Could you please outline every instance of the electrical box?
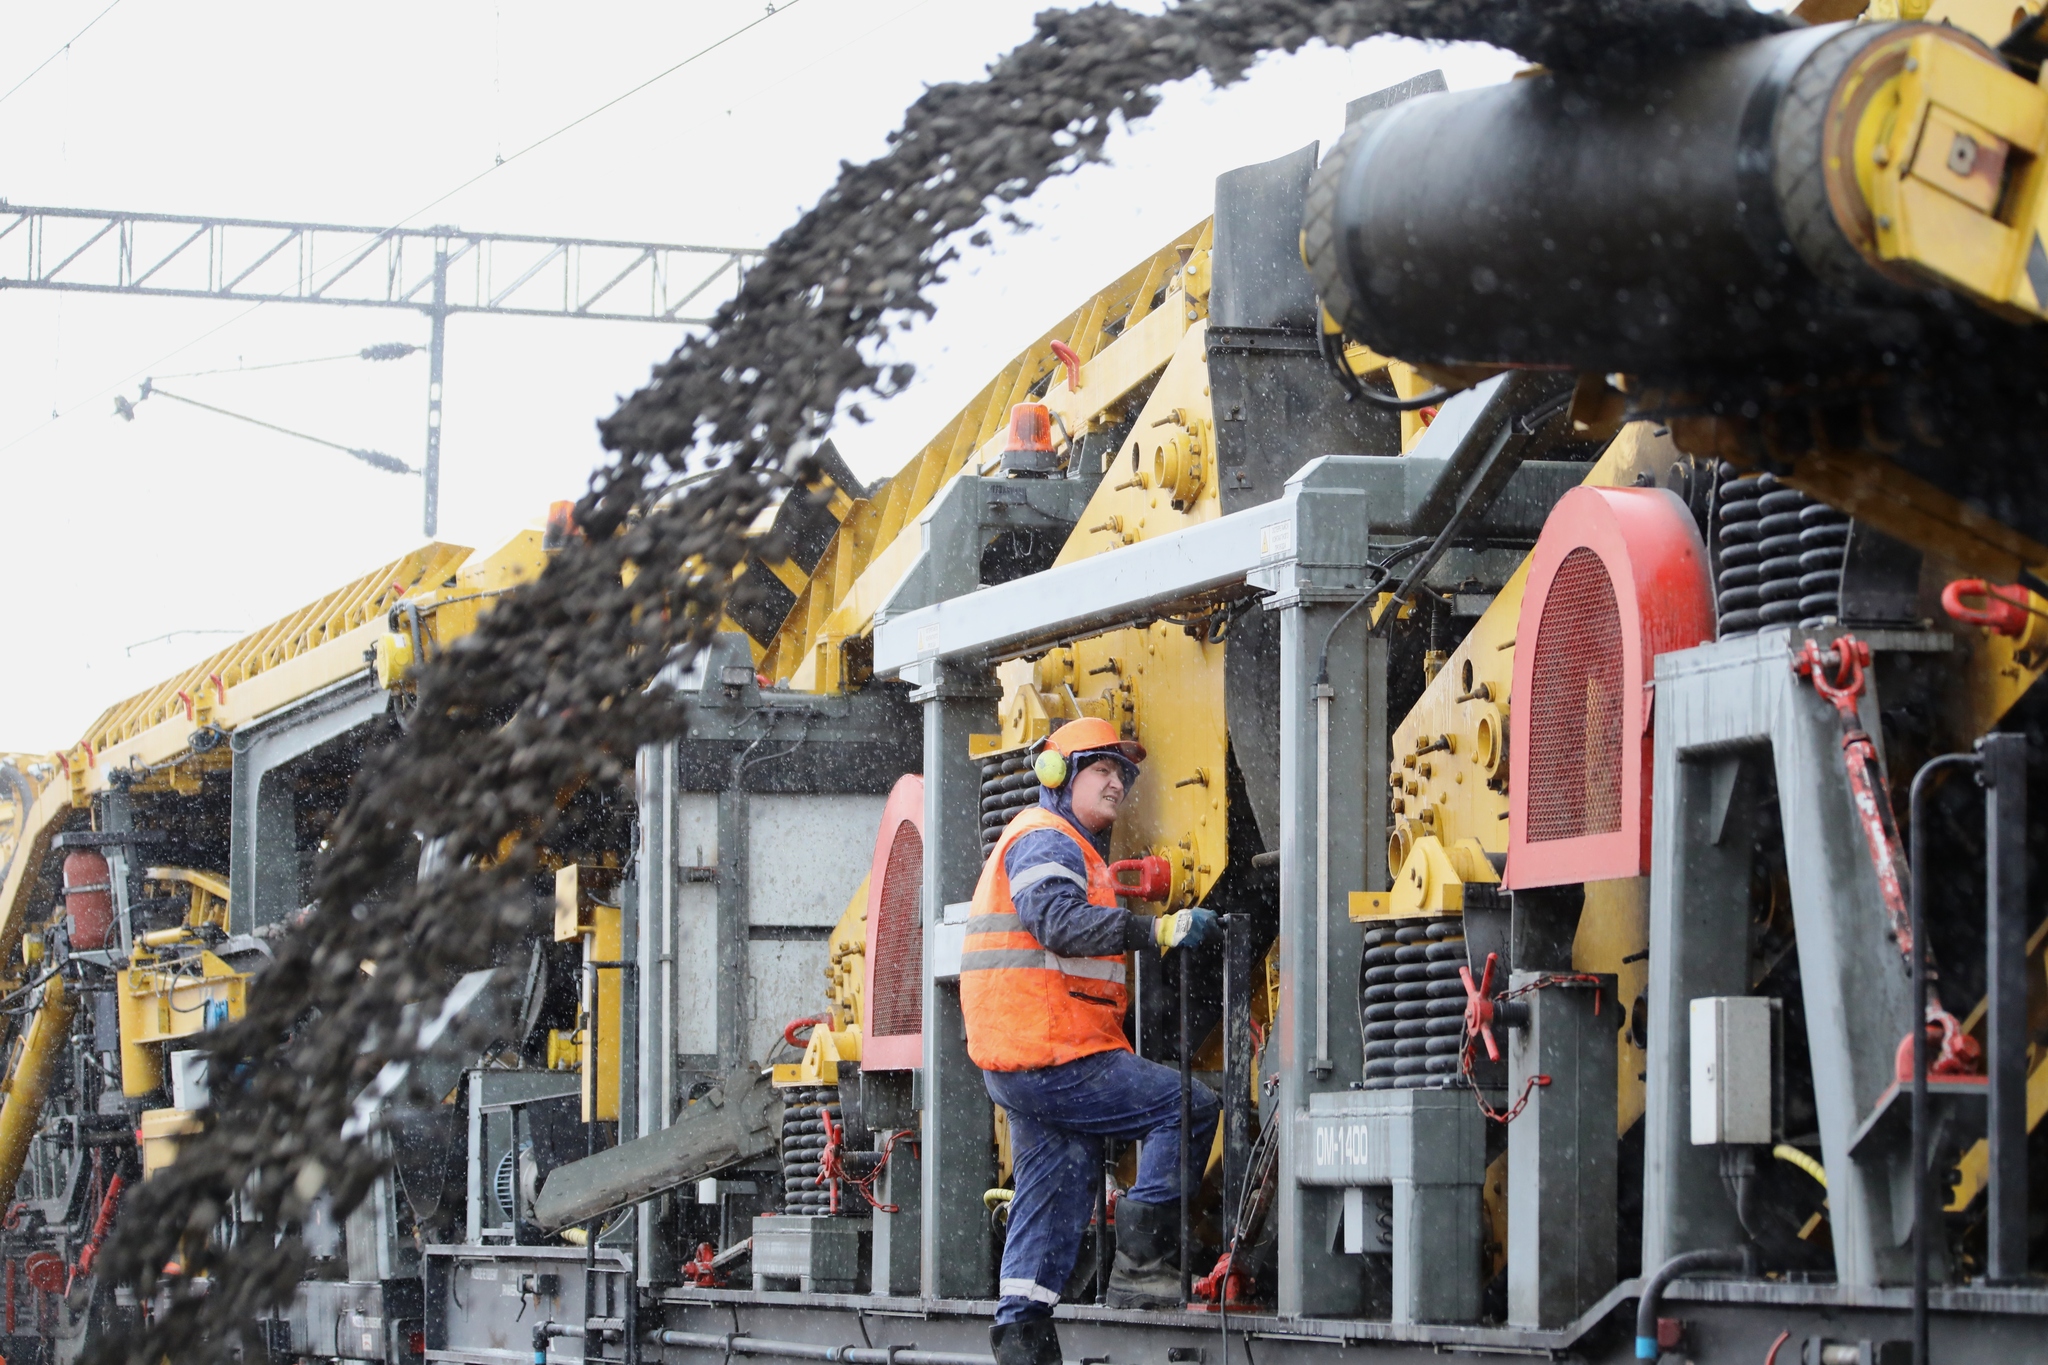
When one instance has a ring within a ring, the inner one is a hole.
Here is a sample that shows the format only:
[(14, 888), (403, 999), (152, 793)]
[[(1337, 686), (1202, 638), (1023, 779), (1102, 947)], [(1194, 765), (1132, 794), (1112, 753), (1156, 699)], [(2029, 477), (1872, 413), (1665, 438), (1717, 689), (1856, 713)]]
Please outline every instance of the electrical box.
[(172, 1087), (173, 1107), (179, 1111), (192, 1112), (207, 1106), (209, 1100), (208, 1077), (208, 1059), (205, 1053), (195, 1050), (181, 1050), (169, 1054)]
[(1694, 1145), (1727, 1144), (1766, 1144), (1772, 1141), (1773, 1085), (1773, 1001), (1760, 996), (1699, 997), (1690, 1002), (1690, 1072), (1691, 1140)]

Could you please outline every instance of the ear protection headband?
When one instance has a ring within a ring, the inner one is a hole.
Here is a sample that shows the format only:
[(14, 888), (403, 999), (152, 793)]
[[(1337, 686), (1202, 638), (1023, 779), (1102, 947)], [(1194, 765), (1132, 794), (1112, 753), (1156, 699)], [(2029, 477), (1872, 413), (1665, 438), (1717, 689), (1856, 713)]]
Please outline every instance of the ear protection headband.
[(1065, 755), (1049, 744), (1043, 748), (1034, 761), (1033, 772), (1042, 786), (1053, 789), (1061, 787), (1067, 780), (1070, 774), (1069, 764)]

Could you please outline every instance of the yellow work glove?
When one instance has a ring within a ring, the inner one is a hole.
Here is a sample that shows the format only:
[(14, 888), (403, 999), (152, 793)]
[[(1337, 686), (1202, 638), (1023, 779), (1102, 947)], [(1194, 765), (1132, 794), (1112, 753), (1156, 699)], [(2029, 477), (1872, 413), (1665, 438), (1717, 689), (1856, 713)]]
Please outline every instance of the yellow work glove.
[(1215, 931), (1219, 923), (1219, 918), (1214, 911), (1198, 908), (1192, 908), (1158, 916), (1155, 922), (1154, 936), (1162, 954), (1171, 949), (1196, 947)]

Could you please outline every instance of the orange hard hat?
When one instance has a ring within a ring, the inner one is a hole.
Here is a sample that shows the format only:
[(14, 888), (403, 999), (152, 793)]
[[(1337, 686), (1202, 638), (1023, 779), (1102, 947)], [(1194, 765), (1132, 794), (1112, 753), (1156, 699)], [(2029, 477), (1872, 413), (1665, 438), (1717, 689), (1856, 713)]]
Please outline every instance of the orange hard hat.
[(1054, 730), (1047, 739), (1047, 745), (1069, 758), (1081, 752), (1115, 752), (1134, 764), (1143, 762), (1146, 755), (1144, 747), (1135, 741), (1122, 739), (1115, 727), (1105, 720), (1095, 717), (1085, 717), (1066, 723)]

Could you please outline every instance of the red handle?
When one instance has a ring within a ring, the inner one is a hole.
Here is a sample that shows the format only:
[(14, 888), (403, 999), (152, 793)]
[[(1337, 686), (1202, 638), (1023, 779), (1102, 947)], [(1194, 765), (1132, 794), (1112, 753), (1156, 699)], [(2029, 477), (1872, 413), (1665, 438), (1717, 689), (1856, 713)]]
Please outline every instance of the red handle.
[[(1994, 586), (1981, 579), (1958, 579), (1947, 584), (1941, 595), (1942, 607), (1953, 619), (1978, 626), (2012, 638), (2019, 638), (2026, 632), (2029, 614), (2026, 590), (2018, 586)], [(1964, 605), (1965, 597), (1981, 598), (1984, 605), (1980, 608)]]
[(1067, 370), (1067, 383), (1070, 393), (1079, 389), (1080, 361), (1076, 352), (1069, 345), (1057, 340), (1050, 342), (1050, 348), (1057, 359)]
[(808, 1037), (800, 1041), (795, 1035), (799, 1029), (809, 1030), (820, 1024), (828, 1023), (831, 1016), (814, 1016), (795, 1019), (785, 1026), (783, 1033), (784, 1041), (794, 1048), (801, 1050), (807, 1047)]
[(1464, 1020), (1467, 1039), (1475, 1037), (1483, 1041), (1490, 1061), (1500, 1061), (1500, 1054), (1492, 1028), (1495, 1012), (1493, 993), (1494, 974), (1498, 958), (1496, 953), (1489, 953), (1483, 967), (1481, 979), (1475, 984), (1468, 966), (1460, 966), (1459, 972), (1467, 997)]
[(1109, 873), (1118, 895), (1141, 900), (1156, 902), (1166, 900), (1171, 893), (1171, 865), (1166, 858), (1154, 854), (1138, 858), (1123, 860), (1110, 865)]

